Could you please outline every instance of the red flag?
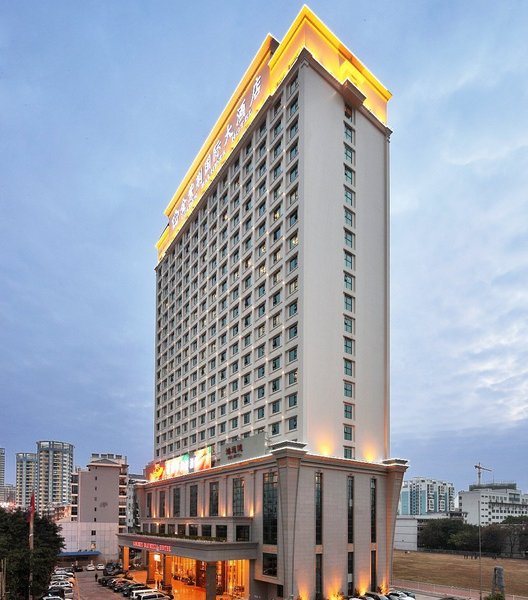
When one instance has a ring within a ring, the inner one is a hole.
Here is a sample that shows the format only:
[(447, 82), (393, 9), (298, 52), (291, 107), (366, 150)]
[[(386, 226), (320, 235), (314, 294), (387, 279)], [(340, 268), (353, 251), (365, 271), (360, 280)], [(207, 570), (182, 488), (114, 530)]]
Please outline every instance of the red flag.
[(35, 495), (33, 491), (31, 498), (30, 506), (27, 517), (27, 522), (29, 523), (33, 523), (35, 511)]

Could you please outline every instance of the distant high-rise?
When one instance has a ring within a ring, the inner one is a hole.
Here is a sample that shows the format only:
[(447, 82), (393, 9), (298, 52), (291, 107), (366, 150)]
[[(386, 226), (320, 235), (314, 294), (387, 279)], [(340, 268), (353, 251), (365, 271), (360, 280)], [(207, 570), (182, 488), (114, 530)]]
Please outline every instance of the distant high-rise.
[(30, 505), (32, 493), (35, 491), (36, 479), (37, 453), (16, 453), (16, 502), (18, 506), (24, 508)]
[(447, 513), (454, 510), (454, 485), (448, 482), (418, 477), (403, 482), (400, 498), (399, 515), (423, 515), (439, 513)]
[(73, 470), (73, 445), (65, 442), (55, 441), (38, 441), (37, 445), (36, 500), (37, 509), (40, 513), (49, 511), (71, 503), (71, 478)]
[(0, 448), (0, 488), (2, 488), (5, 484), (5, 448)]

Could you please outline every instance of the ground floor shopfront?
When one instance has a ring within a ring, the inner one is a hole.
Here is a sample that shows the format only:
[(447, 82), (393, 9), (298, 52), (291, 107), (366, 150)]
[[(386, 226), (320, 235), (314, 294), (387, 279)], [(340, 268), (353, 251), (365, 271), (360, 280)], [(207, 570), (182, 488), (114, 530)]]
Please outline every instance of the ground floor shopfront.
[(337, 598), (340, 594), (351, 596), (368, 591), (388, 588), (391, 575), (395, 517), (406, 463), (398, 460), (371, 463), (308, 454), (301, 445), (290, 442), (270, 448), (268, 455), (185, 475), (160, 480), (138, 486), (137, 493), (142, 532), (118, 535), (125, 565), (130, 561), (130, 549), (142, 552), (141, 563), (147, 567), (147, 580), (160, 586), (172, 586), (174, 580), (206, 591), (206, 600), (225, 594), (251, 600), (274, 600), (278, 598), (316, 600)]
[(135, 560), (138, 561), (138, 550), (140, 551), (139, 560), (146, 568), (145, 579), (146, 583), (153, 584), (158, 588), (178, 592), (183, 586), (192, 587), (205, 592), (208, 599), (218, 596), (241, 597), (248, 597), (252, 572), (257, 551), (257, 544), (250, 542), (235, 545), (215, 542), (163, 539), (147, 536), (136, 536), (132, 534), (119, 535), (119, 541), (122, 551), (123, 569), (128, 570), (131, 564), (130, 549), (134, 550)]

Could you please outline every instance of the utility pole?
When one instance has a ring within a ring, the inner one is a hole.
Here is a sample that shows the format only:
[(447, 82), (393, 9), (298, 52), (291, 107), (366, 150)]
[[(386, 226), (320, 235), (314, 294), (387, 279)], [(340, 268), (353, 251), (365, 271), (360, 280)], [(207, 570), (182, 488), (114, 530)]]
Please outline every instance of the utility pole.
[(482, 572), (482, 546), (481, 523), (481, 504), (480, 495), (481, 475), (483, 470), (491, 472), (493, 470), (482, 466), (480, 462), (473, 467), (477, 470), (477, 482), (479, 487), (478, 491), (479, 495), (478, 506), (478, 536), (479, 558), (479, 599), (482, 600), (483, 579)]

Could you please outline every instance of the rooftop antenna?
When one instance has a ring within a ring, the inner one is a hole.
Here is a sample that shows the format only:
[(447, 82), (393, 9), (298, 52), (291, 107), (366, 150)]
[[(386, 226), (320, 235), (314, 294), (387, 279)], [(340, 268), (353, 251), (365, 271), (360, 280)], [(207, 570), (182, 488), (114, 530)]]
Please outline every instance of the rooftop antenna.
[(482, 471), (485, 471), (492, 472), (492, 469), (487, 468), (481, 465), (480, 461), (478, 464), (474, 465), (474, 467), (477, 471), (477, 482), (480, 487), (481, 483), (481, 479)]

